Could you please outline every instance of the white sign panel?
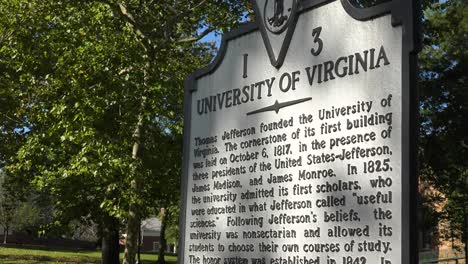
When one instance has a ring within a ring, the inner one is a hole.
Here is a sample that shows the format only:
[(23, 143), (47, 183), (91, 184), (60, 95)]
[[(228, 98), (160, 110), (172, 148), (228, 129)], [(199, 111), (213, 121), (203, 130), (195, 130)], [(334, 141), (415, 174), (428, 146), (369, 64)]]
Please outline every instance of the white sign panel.
[(408, 68), (403, 26), (392, 26), (392, 15), (386, 7), (372, 10), (366, 19), (346, 1), (329, 1), (259, 0), (254, 3), (258, 25), (249, 25), (228, 37), (216, 62), (210, 67), (191, 76), (187, 85), (185, 145), (184, 200), (180, 263), (196, 263), (343, 264), (392, 264), (409, 263), (410, 188), (409, 139), (410, 135), (408, 91), (404, 90)]

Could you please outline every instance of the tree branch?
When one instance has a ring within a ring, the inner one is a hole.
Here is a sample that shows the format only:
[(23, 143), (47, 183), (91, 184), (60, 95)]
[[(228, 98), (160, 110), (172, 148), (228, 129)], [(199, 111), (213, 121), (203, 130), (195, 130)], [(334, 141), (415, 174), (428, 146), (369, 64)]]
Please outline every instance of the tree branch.
[(144, 39), (147, 39), (147, 37), (143, 32), (140, 27), (140, 26), (135, 19), (132, 14), (129, 13), (127, 9), (124, 5), (120, 3), (115, 3), (117, 4), (111, 4), (112, 9), (118, 13), (121, 17), (133, 27), (137, 35)]
[[(179, 17), (185, 17), (189, 15), (194, 12), (194, 10), (202, 6), (209, 1), (207, 0), (203, 0), (199, 2), (199, 3), (192, 7), (182, 12), (178, 12), (176, 8), (168, 5), (165, 6), (168, 8), (173, 12), (176, 14), (170, 18), (166, 24), (165, 31), (165, 35), (166, 39), (169, 39), (170, 33), (171, 32), (169, 32), (176, 23), (176, 22)], [(197, 41), (197, 39), (193, 39), (195, 40), (182, 41), (182, 42), (186, 42)], [(177, 42), (181, 43), (178, 41), (177, 41)]]
[(206, 3), (207, 1), (208, 0), (203, 0), (201, 1), (196, 5), (188, 10), (190, 12), (192, 12), (199, 7), (200, 7)]
[(6, 42), (6, 39), (8, 39), (13, 35), (15, 31), (14, 30), (10, 30), (12, 31), (8, 32), (5, 34), (0, 35), (1, 39), (0, 37), (0, 42)]
[(175, 42), (179, 43), (182, 43), (195, 42), (201, 39), (207, 35), (215, 30), (215, 28), (213, 27), (209, 27), (206, 29), (201, 33), (197, 36), (185, 38), (180, 39)]
[(199, 3), (192, 7), (182, 12), (177, 11), (176, 7), (169, 5), (165, 5), (169, 10), (175, 14), (175, 17), (186, 16), (191, 13), (196, 9), (202, 6), (209, 1), (207, 0), (203, 0), (199, 2)]
[(16, 123), (22, 122), (21, 121), (21, 119), (16, 117), (14, 117), (14, 118), (10, 116), (5, 113), (1, 114), (7, 119), (8, 119), (13, 122)]
[(149, 37), (145, 34), (141, 28), (141, 26), (137, 21), (132, 14), (128, 12), (127, 8), (121, 3), (118, 2), (114, 3), (110, 1), (106, 0), (97, 0), (97, 1), (108, 5), (114, 12), (114, 14), (116, 14), (120, 17), (124, 19), (125, 22), (130, 25), (133, 30), (138, 37), (142, 39), (142, 44), (144, 48), (148, 51), (152, 50), (151, 49), (151, 41)]
[(174, 6), (167, 4), (164, 5), (170, 10), (170, 11), (176, 15), (178, 15), (178, 12)]

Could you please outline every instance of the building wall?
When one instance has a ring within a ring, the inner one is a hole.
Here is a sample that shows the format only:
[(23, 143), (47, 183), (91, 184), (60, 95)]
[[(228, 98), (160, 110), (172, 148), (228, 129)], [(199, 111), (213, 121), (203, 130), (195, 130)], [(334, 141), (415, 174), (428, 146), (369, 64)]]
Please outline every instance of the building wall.
[(158, 252), (159, 248), (160, 247), (156, 247), (155, 249), (155, 241), (159, 246), (159, 240), (160, 240), (159, 236), (144, 236), (143, 239), (141, 247), (141, 251), (146, 252)]

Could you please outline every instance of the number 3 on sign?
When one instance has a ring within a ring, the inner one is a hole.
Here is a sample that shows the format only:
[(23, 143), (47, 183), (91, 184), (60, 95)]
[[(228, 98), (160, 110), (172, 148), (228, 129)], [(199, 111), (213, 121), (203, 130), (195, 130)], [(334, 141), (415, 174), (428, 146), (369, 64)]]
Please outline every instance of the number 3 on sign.
[(323, 42), (320, 36), (322, 29), (322, 27), (316, 27), (318, 28), (314, 28), (312, 32), (312, 37), (314, 37), (314, 44), (315, 42), (318, 46), (311, 49), (311, 51), (312, 55), (317, 56), (320, 54), (323, 48)]

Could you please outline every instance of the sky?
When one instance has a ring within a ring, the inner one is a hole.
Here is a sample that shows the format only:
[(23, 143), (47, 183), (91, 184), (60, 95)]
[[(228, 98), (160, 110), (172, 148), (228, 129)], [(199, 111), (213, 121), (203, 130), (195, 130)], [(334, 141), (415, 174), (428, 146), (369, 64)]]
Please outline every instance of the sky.
[(212, 32), (200, 40), (203, 42), (215, 42), (216, 44), (217, 49), (219, 49), (221, 41), (222, 35), (218, 34), (218, 36), (216, 36), (215, 32)]

